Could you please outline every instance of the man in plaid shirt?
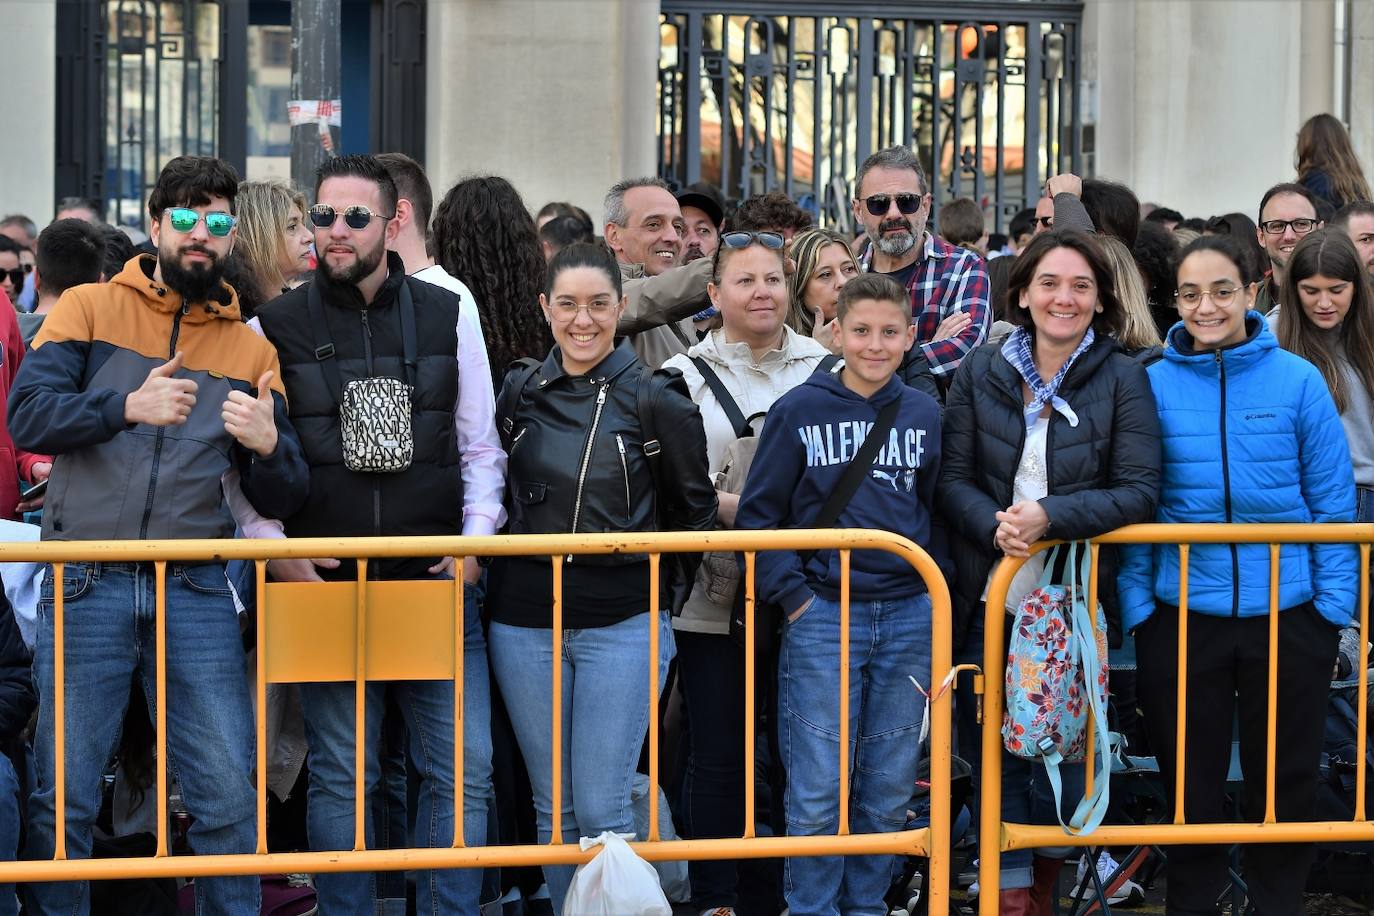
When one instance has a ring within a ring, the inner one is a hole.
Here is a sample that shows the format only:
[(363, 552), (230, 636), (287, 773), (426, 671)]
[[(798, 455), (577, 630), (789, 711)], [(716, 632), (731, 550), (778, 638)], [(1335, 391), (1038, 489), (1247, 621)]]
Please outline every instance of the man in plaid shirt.
[(951, 246), (926, 230), (931, 198), (919, 160), (907, 147), (895, 146), (870, 154), (858, 171), (853, 211), (857, 222), (863, 226), (871, 244), (861, 260), (861, 269), (889, 274), (904, 286), (910, 296), (917, 341), (942, 388), (946, 387), (963, 357), (986, 339), (992, 321), (989, 299), (990, 286), (983, 259), (972, 251)]

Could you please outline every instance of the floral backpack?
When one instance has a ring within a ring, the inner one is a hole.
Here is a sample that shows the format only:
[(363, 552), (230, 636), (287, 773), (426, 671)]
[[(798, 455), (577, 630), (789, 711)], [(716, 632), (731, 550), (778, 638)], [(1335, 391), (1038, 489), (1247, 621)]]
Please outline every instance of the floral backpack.
[[(1086, 833), (1096, 829), (1106, 813), (1109, 799), (1109, 776), (1112, 750), (1106, 714), (1108, 706), (1108, 658), (1104, 617), (1100, 604), (1089, 612), (1088, 599), (1090, 552), (1086, 541), (1054, 547), (1039, 584), (1024, 597), (1009, 624), (1012, 628), (1005, 679), (1006, 704), (1002, 732), (1005, 749), (1014, 756), (1044, 762), (1054, 795), (1056, 812), (1065, 831)], [(1082, 799), (1068, 823), (1063, 822), (1060, 763), (1085, 761), (1090, 712), (1099, 746), (1092, 794)], [(1070, 556), (1082, 554), (1076, 563)]]

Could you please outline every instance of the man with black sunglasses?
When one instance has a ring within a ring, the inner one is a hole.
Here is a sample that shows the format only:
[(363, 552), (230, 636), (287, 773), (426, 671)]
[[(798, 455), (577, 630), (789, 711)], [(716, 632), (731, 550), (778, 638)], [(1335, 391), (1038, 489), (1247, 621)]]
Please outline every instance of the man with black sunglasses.
[[(276, 352), (241, 322), (236, 295), (219, 277), (235, 238), (234, 201), (239, 181), (233, 168), (217, 158), (182, 156), (165, 165), (147, 203), (156, 254), (132, 258), (109, 283), (76, 285), (63, 294), (47, 317), (22, 365), (9, 400), (10, 426), (17, 447), (54, 454), (43, 521), (44, 540), (94, 541), (233, 537), (235, 530), (224, 478), (236, 472), (238, 493), (261, 515), (290, 515), (305, 498), (307, 476), (298, 441), (289, 421)], [(34, 741), (37, 781), (29, 800), (28, 859), (51, 859), (56, 841), (54, 616), (59, 588), (64, 620), (65, 812), (67, 858), (88, 858), (101, 801), (102, 776), (124, 720), (132, 683), (141, 689), (156, 720), (156, 598), (165, 589), (166, 716), (169, 755), (191, 815), (190, 844), (197, 855), (248, 854), (255, 850), (254, 729), (238, 616), (223, 563), (81, 563), (65, 563), (56, 582), (50, 570), (42, 585), (33, 668), (41, 707)], [(218, 916), (257, 916), (260, 881), (247, 875), (196, 880), (196, 912)], [(30, 883), (28, 913), (86, 913), (90, 895), (80, 882)]]
[[(913, 322), (916, 328), (916, 346), (923, 352), (932, 373), (944, 388), (964, 356), (986, 339), (991, 323), (988, 297), (990, 286), (984, 261), (976, 253), (947, 244), (927, 230), (931, 200), (923, 170), (915, 154), (907, 147), (895, 146), (875, 152), (864, 161), (856, 177), (853, 213), (872, 243), (861, 260), (861, 269), (886, 274), (900, 282), (910, 296)], [(967, 319), (952, 336), (941, 338), (940, 324), (960, 312), (967, 314)]]
[[(412, 173), (403, 199), (390, 169), (406, 173), (408, 160), (351, 155), (328, 159), (316, 172), (315, 205), (309, 211), (319, 263), (313, 280), (260, 307), (255, 320), (278, 352), (310, 471), (307, 502), (264, 536), (491, 535), (504, 523), (505, 457), (497, 437), (488, 368), (466, 355), (471, 344), (459, 294), (406, 272), (422, 266), (422, 231), (428, 216), (429, 183)], [(462, 844), (485, 845), (492, 753), (486, 644), (478, 618), (475, 563), (457, 571), (447, 557), (376, 559), (367, 565), (368, 578), (387, 580), (463, 579), (463, 773), (454, 772), (455, 689), (450, 681), (369, 682), (366, 688), (364, 781), (369, 798), (379, 786), (382, 713), (389, 696), (399, 708), (409, 734), (409, 758), (421, 775), (413, 845), (443, 849), (453, 844), (455, 824)], [(302, 684), (301, 695), (310, 755), (308, 829), (311, 848), (316, 851), (353, 849), (355, 804), (355, 687), (351, 682)], [(483, 871), (452, 868), (423, 874), (417, 883), (420, 913), (477, 913)], [(373, 876), (362, 872), (321, 874), (316, 882), (321, 912), (337, 916), (369, 916), (377, 910)], [(356, 565), (327, 558), (270, 562), (268, 571), (277, 581), (356, 581)], [(407, 608), (376, 605), (368, 613), (402, 621)], [(463, 395), (476, 390), (484, 406)]]

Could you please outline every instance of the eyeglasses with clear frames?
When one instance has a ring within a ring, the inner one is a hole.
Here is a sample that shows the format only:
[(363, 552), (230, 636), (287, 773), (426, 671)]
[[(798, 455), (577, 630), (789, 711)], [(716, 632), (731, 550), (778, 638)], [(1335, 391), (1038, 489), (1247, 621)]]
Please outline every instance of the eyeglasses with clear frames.
[(1237, 287), (1230, 288), (1221, 287), (1210, 290), (1196, 289), (1192, 288), (1175, 291), (1176, 303), (1181, 310), (1192, 310), (1198, 308), (1204, 298), (1210, 298), (1215, 305), (1223, 309), (1229, 307), (1235, 300), (1241, 288)]
[(604, 321), (614, 314), (617, 303), (611, 300), (599, 300), (584, 304), (577, 303), (565, 300), (556, 300), (548, 304), (552, 314), (561, 319), (569, 321), (575, 320), (578, 313), (585, 309), (591, 319), (598, 322)]

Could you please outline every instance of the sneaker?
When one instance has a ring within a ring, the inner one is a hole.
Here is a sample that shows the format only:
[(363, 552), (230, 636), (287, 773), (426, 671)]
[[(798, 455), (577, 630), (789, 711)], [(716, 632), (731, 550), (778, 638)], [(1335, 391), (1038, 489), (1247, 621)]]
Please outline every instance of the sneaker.
[[(1110, 905), (1136, 904), (1143, 903), (1145, 899), (1145, 893), (1142, 886), (1133, 880), (1125, 879), (1116, 890), (1109, 893), (1106, 902)], [(1097, 873), (1104, 889), (1109, 888), (1109, 880), (1120, 868), (1120, 864), (1104, 849), (1099, 855), (1097, 862)], [(1087, 877), (1088, 857), (1085, 853), (1079, 860), (1076, 879), (1076, 887), (1085, 887), (1085, 894), (1090, 897), (1095, 894), (1095, 887)]]
[(975, 858), (970, 860), (958, 874), (956, 878), (957, 887), (964, 888), (976, 887), (979, 870), (979, 859)]

